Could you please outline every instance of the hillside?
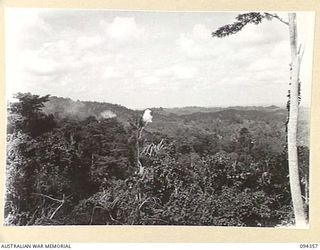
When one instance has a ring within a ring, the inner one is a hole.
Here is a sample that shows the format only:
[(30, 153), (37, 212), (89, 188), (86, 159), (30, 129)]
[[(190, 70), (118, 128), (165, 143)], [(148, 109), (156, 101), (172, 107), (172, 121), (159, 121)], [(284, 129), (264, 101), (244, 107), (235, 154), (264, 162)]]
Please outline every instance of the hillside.
[[(197, 107), (167, 108), (152, 108), (153, 112), (153, 123), (149, 125), (146, 132), (163, 134), (170, 137), (174, 137), (182, 131), (187, 134), (200, 132), (203, 136), (208, 135), (216, 134), (216, 128), (214, 124), (219, 123), (224, 125), (233, 127), (238, 124), (236, 127), (247, 126), (251, 123), (264, 122), (274, 128), (284, 130), (287, 117), (287, 110), (274, 105), (265, 107), (259, 106), (249, 106), (245, 107), (239, 106), (228, 107), (224, 108), (220, 107)], [(71, 99), (52, 96), (43, 109), (43, 113), (52, 114), (59, 119), (64, 118), (70, 118), (78, 120), (83, 120), (91, 116), (99, 120), (107, 118), (117, 118), (126, 128), (129, 122), (143, 112), (141, 111), (133, 110), (120, 105), (102, 102), (74, 101)], [(299, 145), (308, 145), (309, 141), (309, 108), (300, 108), (298, 141)]]
[[(287, 118), (287, 111), (276, 106), (262, 107), (202, 108), (198, 107), (188, 107), (171, 109), (153, 108), (153, 121), (145, 126), (138, 120), (143, 112), (108, 103), (74, 101), (67, 98), (51, 97), (20, 93), (18, 102), (12, 103), (8, 113), (7, 146), (7, 188), (5, 208), (5, 225), (155, 225), (270, 226), (290, 224), (292, 220), (289, 189), (285, 122)], [(299, 166), (304, 198), (308, 195), (309, 154), (308, 141), (308, 110), (301, 109), (298, 138)]]
[(53, 96), (51, 96), (48, 102), (46, 102), (44, 107), (43, 112), (47, 114), (52, 114), (59, 119), (64, 118), (70, 118), (74, 119), (83, 120), (89, 117), (94, 117), (97, 119), (111, 118), (115, 117), (124, 124), (128, 123), (129, 119), (133, 117), (137, 112), (120, 105), (102, 102), (76, 101), (69, 98), (64, 98)]

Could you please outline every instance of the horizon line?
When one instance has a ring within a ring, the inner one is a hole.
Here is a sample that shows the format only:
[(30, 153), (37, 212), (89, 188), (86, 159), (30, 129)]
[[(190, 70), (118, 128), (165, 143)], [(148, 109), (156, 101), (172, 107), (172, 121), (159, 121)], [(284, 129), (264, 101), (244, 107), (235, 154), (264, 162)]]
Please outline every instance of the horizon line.
[[(129, 107), (125, 105), (117, 103), (107, 102), (109, 101), (93, 100), (84, 100), (72, 98), (71, 97), (59, 96), (49, 94), (49, 98), (52, 97), (65, 99), (69, 99), (74, 102), (90, 102), (105, 103), (114, 105), (118, 105), (129, 109), (135, 110), (154, 109), (159, 109), (161, 108), (166, 109), (197, 108), (223, 108), (244, 107), (263, 107), (276, 106), (279, 108), (286, 108), (285, 104), (274, 103), (252, 104), (243, 104), (221, 105), (209, 105), (211, 106), (203, 105), (196, 105), (176, 106), (156, 106), (134, 107)], [(6, 95), (6, 102), (7, 104), (11, 102), (10, 100), (15, 99), (14, 97), (10, 98)], [(300, 105), (300, 107), (305, 108), (310, 108), (310, 105)], [(34, 95), (45, 96), (42, 94), (34, 94), (30, 92), (25, 92)]]

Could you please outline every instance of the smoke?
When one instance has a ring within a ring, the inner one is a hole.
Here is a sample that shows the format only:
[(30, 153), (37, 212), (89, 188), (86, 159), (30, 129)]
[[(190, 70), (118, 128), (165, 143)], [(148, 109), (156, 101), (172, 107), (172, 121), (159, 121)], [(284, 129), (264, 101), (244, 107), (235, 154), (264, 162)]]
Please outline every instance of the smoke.
[(53, 97), (54, 98), (50, 98), (50, 101), (46, 102), (43, 107), (42, 111), (47, 114), (53, 114), (58, 117), (62, 118), (67, 117), (76, 117), (82, 120), (87, 118), (89, 115), (85, 104), (79, 101), (75, 102), (70, 99), (61, 98), (57, 98)]
[(144, 112), (143, 117), (142, 115), (143, 122), (147, 124), (147, 123), (151, 123), (152, 121), (152, 117), (153, 119), (152, 115), (152, 111), (150, 109), (146, 109)]
[(84, 118), (88, 115), (86, 114), (85, 113), (85, 104), (84, 104), (81, 102), (73, 102), (71, 101), (69, 105), (64, 107), (64, 113), (68, 114), (66, 115), (77, 116), (83, 118)]
[(102, 112), (101, 111), (100, 116), (101, 118), (106, 119), (113, 118), (117, 116), (116, 114), (109, 110), (106, 110)]
[(122, 108), (116, 105), (105, 103), (84, 102), (78, 101), (74, 101), (68, 98), (51, 97), (49, 101), (44, 104), (43, 112), (47, 114), (54, 114), (55, 117), (62, 118), (68, 117), (72, 118), (76, 118), (80, 120), (84, 120), (90, 117), (94, 117), (98, 120), (114, 118), (117, 117), (121, 119), (121, 114), (124, 114), (120, 111), (117, 111)]

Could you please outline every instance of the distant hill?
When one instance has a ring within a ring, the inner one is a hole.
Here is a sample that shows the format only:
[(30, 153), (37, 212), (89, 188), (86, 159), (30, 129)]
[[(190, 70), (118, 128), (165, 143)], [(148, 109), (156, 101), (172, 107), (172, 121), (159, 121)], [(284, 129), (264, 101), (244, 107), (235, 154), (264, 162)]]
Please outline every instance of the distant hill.
[(126, 124), (134, 115), (140, 112), (132, 110), (120, 105), (101, 102), (78, 101), (74, 101), (69, 98), (64, 98), (53, 96), (51, 96), (48, 102), (46, 102), (42, 112), (49, 114), (53, 114), (59, 118), (67, 118), (65, 117), (82, 120), (92, 116), (98, 119), (117, 117), (118, 120)]
[(231, 108), (233, 109), (226, 109), (221, 111), (208, 113), (203, 112), (199, 112), (187, 115), (179, 116), (188, 121), (192, 120), (205, 121), (209, 121), (215, 119), (225, 120), (239, 122), (244, 119), (249, 120), (254, 120), (269, 121), (275, 119), (282, 121), (285, 121), (287, 116), (287, 111), (284, 109), (277, 109), (274, 111), (270, 111), (265, 109), (257, 110), (249, 110), (237, 109)]
[(274, 111), (282, 108), (275, 105), (265, 107), (263, 106), (240, 106), (220, 107), (208, 107), (190, 106), (184, 107), (164, 108), (153, 108), (154, 111), (164, 114), (165, 113), (170, 113), (178, 115), (187, 115), (200, 112), (203, 113), (210, 113), (215, 112), (232, 109), (239, 110), (249, 110), (270, 111)]
[(258, 110), (269, 111), (273, 111), (279, 109), (283, 109), (278, 106), (274, 105), (269, 105), (271, 106), (231, 106), (227, 108), (229, 109), (246, 110)]
[[(230, 124), (241, 124), (246, 121), (250, 121), (272, 123), (285, 124), (287, 117), (287, 110), (274, 105), (265, 107), (259, 106), (234, 106), (225, 108), (221, 107), (198, 107), (194, 106), (177, 108), (152, 108), (153, 112), (153, 123), (149, 124), (147, 130), (153, 133), (160, 133), (169, 136), (175, 136), (180, 129), (190, 129), (193, 131), (204, 132), (204, 123), (207, 131), (211, 127), (210, 123), (214, 121), (222, 121), (226, 127)], [(48, 114), (53, 114), (58, 118), (67, 118), (83, 120), (91, 116), (100, 119), (115, 117), (124, 125), (128, 125), (130, 120), (142, 114), (143, 111), (133, 110), (120, 105), (101, 102), (79, 101), (74, 101), (71, 99), (51, 96), (49, 101), (45, 105), (43, 111)], [(300, 145), (308, 145), (309, 141), (309, 109), (302, 107), (300, 111), (298, 132), (299, 131), (298, 141)]]
[(153, 110), (157, 112), (162, 113), (180, 115), (186, 115), (198, 112), (207, 112), (207, 113), (211, 112), (215, 112), (223, 110), (225, 108), (217, 107), (203, 107), (193, 106), (189, 106), (187, 107), (183, 107), (165, 108), (154, 108)]

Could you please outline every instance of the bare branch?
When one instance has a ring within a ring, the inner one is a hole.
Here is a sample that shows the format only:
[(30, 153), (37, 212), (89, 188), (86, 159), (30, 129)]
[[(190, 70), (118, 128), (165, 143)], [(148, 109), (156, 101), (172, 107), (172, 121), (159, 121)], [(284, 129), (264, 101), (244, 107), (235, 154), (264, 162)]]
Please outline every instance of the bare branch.
[(117, 204), (119, 201), (120, 200), (119, 197), (116, 197), (113, 201), (111, 205), (111, 209), (114, 209)]
[(300, 43), (298, 50), (298, 56), (300, 53), (301, 49), (301, 45)]
[(49, 196), (44, 194), (38, 193), (32, 193), (32, 194), (41, 196), (52, 200), (58, 202), (62, 203), (63, 201), (64, 203), (64, 200), (60, 200)]
[(288, 27), (289, 25), (289, 23), (285, 21), (277, 15), (275, 14), (271, 14), (266, 12), (263, 14), (265, 14), (267, 18), (267, 16), (278, 19), (279, 21), (287, 25)]
[(141, 203), (139, 207), (139, 209), (140, 211), (142, 207), (150, 198), (150, 197), (148, 198)]
[(63, 205), (65, 203), (61, 203), (52, 214), (51, 213), (50, 219), (54, 219), (53, 218), (55, 215)]
[(111, 213), (110, 212), (109, 210), (108, 212), (109, 216), (111, 220), (115, 222), (120, 223), (118, 220), (114, 219)]
[(63, 194), (63, 197), (61, 203), (55, 210), (52, 214), (51, 213), (50, 219), (53, 219), (55, 215), (64, 204), (65, 202), (65, 194)]
[[(299, 62), (301, 63), (305, 50), (305, 44), (302, 46), (302, 44), (299, 45), (298, 56)], [(302, 49), (300, 48), (302, 47)]]

